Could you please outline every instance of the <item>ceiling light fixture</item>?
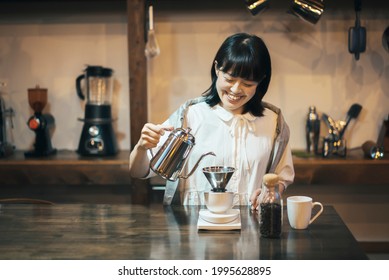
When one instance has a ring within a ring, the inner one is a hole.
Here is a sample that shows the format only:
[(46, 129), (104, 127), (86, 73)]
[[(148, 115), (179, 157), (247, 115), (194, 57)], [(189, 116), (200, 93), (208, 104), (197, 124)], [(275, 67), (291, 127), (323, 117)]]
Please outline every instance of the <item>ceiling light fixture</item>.
[(269, 6), (269, 0), (245, 0), (245, 4), (247, 8), (253, 16), (268, 8)]
[(324, 0), (293, 0), (293, 2), (290, 7), (288, 11), (288, 13), (292, 14), (310, 23), (315, 24), (317, 23), (324, 11), (325, 6), (324, 4)]

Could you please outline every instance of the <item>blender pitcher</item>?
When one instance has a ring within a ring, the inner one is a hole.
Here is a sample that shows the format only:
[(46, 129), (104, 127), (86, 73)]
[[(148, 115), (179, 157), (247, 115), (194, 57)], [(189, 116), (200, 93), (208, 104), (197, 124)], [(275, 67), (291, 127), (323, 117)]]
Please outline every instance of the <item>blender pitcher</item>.
[(86, 99), (86, 104), (93, 104), (97, 105), (110, 104), (112, 95), (112, 76), (113, 70), (109, 68), (105, 68), (100, 66), (89, 66), (84, 70), (85, 74), (80, 75), (76, 80), (76, 87), (78, 96), (83, 100), (85, 100), (85, 96), (82, 90), (81, 83), (83, 79), (85, 79)]

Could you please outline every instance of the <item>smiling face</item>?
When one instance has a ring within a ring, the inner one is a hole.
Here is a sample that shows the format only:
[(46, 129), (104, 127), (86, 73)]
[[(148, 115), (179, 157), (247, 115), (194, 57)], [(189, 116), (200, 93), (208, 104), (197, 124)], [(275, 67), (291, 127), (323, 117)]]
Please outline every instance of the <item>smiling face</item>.
[(244, 114), (249, 112), (254, 116), (263, 116), (264, 109), (262, 100), (268, 89), (271, 78), (271, 62), (269, 52), (263, 40), (255, 35), (251, 35), (246, 33), (237, 33), (227, 38), (220, 47), (216, 54), (212, 64), (211, 73), (212, 84), (203, 94), (206, 103), (212, 107), (218, 105), (223, 107), (234, 114)]
[(241, 77), (235, 77), (228, 73), (216, 68), (218, 67), (215, 64), (216, 72), (217, 76), (216, 87), (219, 97), (221, 101), (220, 106), (234, 114), (242, 114), (244, 110), (244, 105), (255, 95), (258, 82), (240, 78)]

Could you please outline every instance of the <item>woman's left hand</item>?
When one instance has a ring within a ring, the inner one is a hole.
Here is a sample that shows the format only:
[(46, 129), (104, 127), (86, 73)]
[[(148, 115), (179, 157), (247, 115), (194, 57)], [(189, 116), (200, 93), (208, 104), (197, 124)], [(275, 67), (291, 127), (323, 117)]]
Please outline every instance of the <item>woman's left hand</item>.
[(257, 210), (257, 208), (259, 205), (259, 196), (261, 192), (261, 190), (263, 189), (259, 188), (257, 189), (253, 192), (253, 193), (250, 198), (251, 208), (251, 210)]
[[(251, 208), (251, 210), (258, 210), (259, 206), (260, 202), (261, 204), (260, 198), (261, 190), (263, 189), (259, 188), (253, 192), (253, 193), (250, 198)], [(285, 188), (283, 184), (279, 184), (279, 192), (282, 197), (283, 191), (284, 193)]]

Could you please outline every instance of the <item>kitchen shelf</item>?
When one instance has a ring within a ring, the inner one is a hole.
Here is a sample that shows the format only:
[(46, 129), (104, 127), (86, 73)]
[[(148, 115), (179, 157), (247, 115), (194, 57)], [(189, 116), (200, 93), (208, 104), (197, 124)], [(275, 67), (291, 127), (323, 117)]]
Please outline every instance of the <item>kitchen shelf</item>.
[(355, 150), (350, 150), (345, 158), (334, 156), (330, 158), (323, 158), (320, 156), (312, 157), (308, 158), (296, 156), (296, 150), (294, 153), (295, 155), (293, 159), (296, 176), (295, 177), (295, 183), (300, 184), (331, 184), (354, 185), (388, 185), (389, 181), (389, 159), (388, 155), (383, 159), (370, 159), (364, 157), (362, 149), (353, 149)]
[(18, 201), (35, 201), (46, 200), (55, 203), (130, 203), (146, 203), (154, 199), (157, 194), (150, 193), (149, 181), (130, 178), (128, 165), (129, 161), (129, 150), (121, 150), (116, 156), (98, 157), (91, 157), (79, 156), (75, 151), (65, 150), (59, 150), (55, 155), (39, 158), (24, 158), (24, 151), (17, 151), (12, 155), (6, 158), (0, 158), (0, 199), (12, 199)]
[[(2, 184), (15, 184), (32, 185), (36, 184), (59, 185), (129, 185), (138, 181), (130, 177), (128, 167), (129, 150), (122, 150), (116, 156), (106, 157), (87, 157), (79, 156), (75, 151), (61, 150), (55, 155), (43, 158), (25, 158), (23, 151), (16, 151), (12, 156), (0, 159), (0, 176)], [(389, 158), (375, 160), (364, 158), (362, 151), (360, 149), (350, 151), (346, 158), (337, 157), (325, 158), (318, 156), (310, 158), (295, 156), (302, 153), (294, 151), (295, 184), (343, 184), (347, 185), (358, 184), (389, 184)], [(165, 181), (156, 176), (150, 180), (150, 185), (164, 185)]]
[(49, 185), (53, 184), (72, 185), (95, 185), (130, 184), (131, 180), (128, 168), (128, 162), (129, 150), (120, 151), (117, 155), (106, 157), (87, 157), (79, 156), (76, 152), (67, 150), (60, 150), (55, 155), (39, 158), (24, 158), (24, 151), (17, 151), (9, 157), (0, 159), (0, 176), (2, 184), (10, 184), (29, 185), (42, 184)]

